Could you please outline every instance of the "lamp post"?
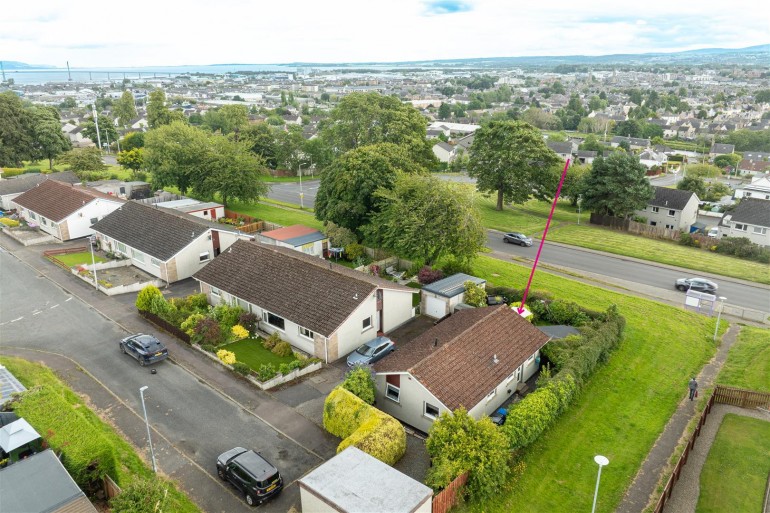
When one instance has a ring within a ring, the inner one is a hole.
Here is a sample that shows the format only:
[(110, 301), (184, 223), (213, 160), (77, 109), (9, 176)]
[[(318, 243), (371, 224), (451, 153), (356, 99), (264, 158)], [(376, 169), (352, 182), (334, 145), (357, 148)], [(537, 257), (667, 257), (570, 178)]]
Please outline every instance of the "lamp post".
[(96, 241), (95, 235), (89, 236), (89, 243), (92, 259), (92, 269), (94, 277), (94, 286), (98, 291), (98, 283), (96, 271), (95, 266), (95, 260), (93, 246)]
[(726, 297), (722, 296), (720, 298), (719, 296), (720, 303), (718, 311), (718, 314), (714, 332), (713, 341), (716, 342), (718, 330), (720, 322), (721, 315)]
[(298, 166), (299, 183), (300, 193), (299, 193), (301, 205), (301, 209), (304, 209), (304, 194), (302, 188), (302, 175), (301, 162)]
[(154, 452), (151, 440), (150, 428), (149, 426), (143, 393), (149, 386), (144, 386), (139, 389), (143, 410), (144, 416), (147, 432), (149, 446), (150, 448), (152, 464), (153, 472), (157, 474)]
[(577, 209), (578, 217), (577, 224), (580, 225), (581, 203), (582, 205), (582, 195), (579, 195), (577, 201)]
[(594, 460), (599, 466), (594, 497), (592, 511), (592, 513), (595, 513), (596, 506), (597, 500), (602, 467), (607, 465), (610, 462), (607, 458), (601, 455), (594, 456)]

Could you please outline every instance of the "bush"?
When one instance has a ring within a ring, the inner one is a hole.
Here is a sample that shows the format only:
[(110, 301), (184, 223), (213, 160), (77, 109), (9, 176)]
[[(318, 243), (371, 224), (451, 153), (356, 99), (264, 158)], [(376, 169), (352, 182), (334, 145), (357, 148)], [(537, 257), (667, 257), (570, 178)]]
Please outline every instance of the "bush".
[(324, 232), (330, 240), (331, 246), (334, 247), (340, 247), (344, 248), (352, 244), (357, 243), (356, 235), (350, 229), (336, 225), (335, 223), (328, 221), (325, 226)]
[(418, 280), (422, 285), (426, 285), (438, 281), (444, 277), (443, 271), (439, 269), (433, 269), (428, 266), (423, 266), (420, 270), (417, 276)]
[(427, 484), (436, 490), (446, 487), (455, 478), (468, 470), (469, 474), (466, 490), (472, 500), (483, 500), (495, 496), (505, 485), (510, 473), (510, 459), (507, 440), (502, 431), (487, 418), (477, 421), (461, 408), (450, 414), (445, 412), (432, 424), (426, 444), (426, 448), (432, 459), (426, 480)]
[(235, 362), (232, 366), (234, 371), (244, 376), (248, 376), (251, 372), (251, 368), (246, 364), (241, 362)]
[(239, 316), (238, 320), (238, 324), (242, 326), (247, 330), (249, 334), (254, 334), (257, 328), (258, 322), (258, 318), (255, 313), (248, 312), (244, 312)]
[(276, 376), (276, 369), (272, 364), (268, 363), (269, 364), (262, 364), (257, 372), (258, 379), (262, 382), (268, 381), (269, 380)]
[(680, 235), (678, 243), (683, 246), (696, 247), (700, 247), (700, 241), (692, 236), (688, 233), (682, 233)]
[(472, 274), (472, 269), (470, 263), (467, 261), (459, 259), (453, 256), (451, 256), (444, 261), (441, 266), (445, 276), (450, 276), (459, 273)]
[(351, 261), (355, 261), (366, 256), (366, 251), (364, 246), (358, 243), (350, 243), (345, 248), (345, 256), (347, 260)]
[(233, 365), (236, 361), (236, 357), (234, 353), (230, 351), (224, 349), (220, 349), (216, 354), (220, 361), (228, 365)]
[(742, 237), (732, 238), (721, 238), (716, 247), (716, 252), (736, 256), (736, 257), (758, 261), (762, 263), (770, 263), (770, 248), (764, 248), (752, 242), (748, 238)]
[(201, 320), (205, 318), (205, 315), (201, 313), (193, 313), (182, 322), (179, 328), (190, 336), (193, 337), (195, 333), (195, 328)]
[(153, 477), (154, 478), (138, 478), (133, 481), (127, 486), (123, 487), (122, 492), (110, 500), (110, 505), (112, 513), (153, 513), (164, 510), (164, 505), (167, 495), (167, 486), (161, 481)]
[(508, 299), (509, 302), (520, 302), (523, 297), (523, 291), (517, 289), (506, 287), (498, 287), (487, 284), (486, 289), (485, 289), (488, 295), (497, 296), (502, 296)]
[(200, 348), (208, 352), (215, 353), (216, 351), (216, 346), (209, 344), (204, 344), (200, 346)]
[(371, 369), (367, 366), (363, 365), (356, 365), (346, 373), (345, 378), (341, 385), (344, 389), (349, 391), (368, 404), (374, 404), (375, 400), (375, 384)]
[(231, 306), (221, 302), (219, 305), (215, 306), (212, 312), (213, 317), (219, 322), (223, 332), (229, 332), (237, 323), (240, 316), (244, 311), (240, 306)]
[(268, 338), (263, 340), (262, 343), (263, 347), (268, 350), (272, 350), (276, 345), (282, 341), (278, 332), (273, 332)]
[(396, 419), (369, 405), (351, 393), (341, 387), (337, 387), (327, 397), (324, 404), (323, 423), (326, 430), (332, 434), (343, 439), (337, 449), (337, 453), (352, 445), (389, 465), (393, 465), (402, 457), (406, 450), (406, 435), (403, 427)]
[(236, 325), (231, 328), (231, 332), (235, 340), (239, 340), (247, 338), (249, 335), (249, 331), (241, 325)]
[(21, 224), (20, 223), (19, 221), (4, 217), (0, 218), (0, 223), (11, 228), (17, 227)]
[(480, 307), (486, 306), (486, 291), (479, 285), (468, 279), (464, 284), (465, 289), (463, 302), (471, 306)]
[(152, 312), (151, 307), (153, 299), (157, 297), (163, 298), (161, 291), (157, 287), (153, 285), (148, 285), (141, 290), (138, 294), (135, 304), (136, 308), (139, 310)]
[(271, 352), (276, 355), (282, 357), (286, 357), (291, 356), (293, 352), (291, 345), (287, 342), (281, 341), (272, 348)]
[(191, 340), (197, 343), (203, 344), (218, 345), (222, 340), (222, 332), (219, 324), (214, 318), (206, 317), (199, 321), (194, 330), (194, 335), (191, 336)]
[(290, 372), (294, 370), (294, 366), (293, 368), (289, 363), (281, 363), (278, 368), (278, 372), (282, 375), (285, 376), (289, 374)]

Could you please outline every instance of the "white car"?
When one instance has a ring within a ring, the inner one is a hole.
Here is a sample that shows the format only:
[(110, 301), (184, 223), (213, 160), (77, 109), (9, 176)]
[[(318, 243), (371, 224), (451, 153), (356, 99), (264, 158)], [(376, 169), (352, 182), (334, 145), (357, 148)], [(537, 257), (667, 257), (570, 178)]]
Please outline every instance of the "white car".
[(719, 231), (717, 227), (713, 227), (707, 232), (708, 237), (714, 238), (718, 238), (719, 234)]

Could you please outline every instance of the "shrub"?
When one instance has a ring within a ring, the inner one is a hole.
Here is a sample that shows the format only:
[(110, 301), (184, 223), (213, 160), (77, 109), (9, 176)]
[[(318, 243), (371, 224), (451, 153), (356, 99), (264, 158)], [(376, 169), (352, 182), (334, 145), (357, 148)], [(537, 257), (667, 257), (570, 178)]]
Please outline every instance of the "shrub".
[(153, 513), (164, 510), (164, 506), (167, 496), (167, 486), (160, 480), (154, 478), (138, 478), (133, 481), (127, 486), (123, 487), (122, 492), (110, 500), (110, 505), (112, 513)]
[(271, 351), (275, 355), (283, 357), (291, 356), (293, 352), (291, 346), (288, 342), (282, 341), (274, 346)]
[(175, 309), (162, 295), (155, 295), (150, 300), (150, 306), (149, 311), (154, 314), (166, 320)]
[(356, 365), (346, 373), (345, 378), (341, 385), (344, 389), (349, 391), (368, 404), (374, 404), (375, 398), (375, 384), (371, 369), (367, 366), (361, 365)]
[(180, 326), (180, 329), (192, 337), (195, 333), (195, 328), (201, 320), (205, 318), (205, 315), (201, 313), (193, 313), (182, 322)]
[(350, 243), (345, 248), (345, 257), (350, 261), (356, 261), (357, 259), (365, 257), (366, 253), (365, 247), (358, 243)]
[(0, 223), (11, 228), (17, 227), (21, 224), (20, 223), (19, 221), (4, 217), (0, 218)]
[(465, 293), (463, 302), (471, 306), (480, 307), (486, 306), (486, 291), (479, 285), (470, 280), (464, 282)]
[(369, 405), (351, 393), (341, 387), (337, 387), (327, 397), (324, 404), (323, 423), (325, 429), (332, 434), (343, 439), (337, 449), (337, 453), (352, 445), (389, 465), (395, 464), (403, 455), (406, 449), (406, 435), (403, 427), (396, 419)]
[(158, 297), (158, 296), (162, 298), (162, 293), (155, 285), (149, 285), (145, 287), (138, 293), (135, 305), (138, 310), (147, 311), (152, 311), (151, 306), (153, 298)]
[(258, 379), (263, 382), (267, 381), (275, 377), (276, 373), (275, 367), (269, 363), (267, 364), (262, 364), (257, 372)]
[(240, 362), (236, 362), (232, 364), (233, 368), (234, 371), (244, 376), (250, 374), (251, 370), (251, 369), (247, 364)]
[(229, 332), (233, 326), (237, 324), (240, 315), (244, 312), (242, 308), (237, 306), (231, 306), (221, 302), (219, 305), (215, 306), (212, 312), (213, 317), (218, 321), (221, 327), (223, 332)]
[(235, 340), (239, 340), (249, 337), (249, 331), (241, 325), (236, 325), (231, 328), (231, 332)]
[(692, 236), (688, 233), (681, 233), (678, 243), (683, 246), (696, 247), (700, 247), (700, 241)]
[(216, 352), (216, 346), (209, 344), (204, 344), (199, 347), (204, 350), (212, 353)]
[(224, 349), (220, 349), (216, 354), (219, 359), (224, 363), (228, 365), (233, 365), (236, 361), (236, 357), (234, 353), (230, 351)]
[(334, 247), (346, 247), (358, 241), (354, 232), (347, 228), (339, 226), (329, 220), (325, 226), (324, 232), (329, 237), (331, 245)]
[(506, 287), (502, 287), (492, 286), (488, 284), (485, 289), (488, 295), (497, 296), (503, 296), (507, 298), (509, 302), (514, 302), (521, 301), (523, 297), (523, 291), (517, 289)]
[(219, 323), (214, 318), (206, 317), (199, 321), (194, 330), (194, 335), (190, 337), (193, 341), (202, 344), (218, 345), (222, 339), (222, 335)]
[(503, 488), (510, 473), (508, 442), (503, 432), (487, 418), (477, 421), (461, 408), (450, 414), (446, 411), (432, 424), (426, 444), (426, 448), (432, 459), (432, 465), (427, 474), (426, 483), (434, 489), (444, 488), (455, 478), (469, 470), (469, 477), (466, 490), (472, 500), (482, 500), (492, 497)]
[(278, 368), (278, 372), (284, 376), (288, 375), (294, 368), (288, 363), (281, 363)]
[(472, 274), (472, 269), (470, 264), (468, 261), (459, 259), (453, 256), (451, 256), (444, 261), (441, 266), (445, 276), (450, 276), (459, 273)]
[(247, 330), (249, 334), (255, 333), (258, 323), (258, 318), (255, 313), (247, 312), (243, 312), (238, 319), (238, 324), (242, 326)]
[(420, 270), (417, 276), (418, 280), (421, 284), (426, 285), (438, 281), (444, 277), (443, 271), (439, 269), (433, 269), (428, 266), (423, 266)]
[(263, 340), (262, 343), (263, 347), (268, 350), (272, 350), (276, 345), (282, 341), (278, 332), (273, 332), (268, 338)]

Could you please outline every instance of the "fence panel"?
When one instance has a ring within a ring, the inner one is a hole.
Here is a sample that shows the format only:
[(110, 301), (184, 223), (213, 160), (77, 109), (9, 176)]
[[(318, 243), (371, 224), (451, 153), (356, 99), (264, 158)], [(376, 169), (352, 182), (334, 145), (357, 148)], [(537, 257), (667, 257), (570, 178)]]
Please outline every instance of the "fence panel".
[(770, 403), (770, 393), (756, 391), (724, 386), (716, 386), (715, 392), (716, 402), (723, 404), (738, 406), (744, 408), (767, 407)]
[(432, 506), (432, 513), (445, 513), (458, 503), (461, 497), (461, 492), (468, 479), (468, 471), (456, 478), (444, 489), (433, 497)]

